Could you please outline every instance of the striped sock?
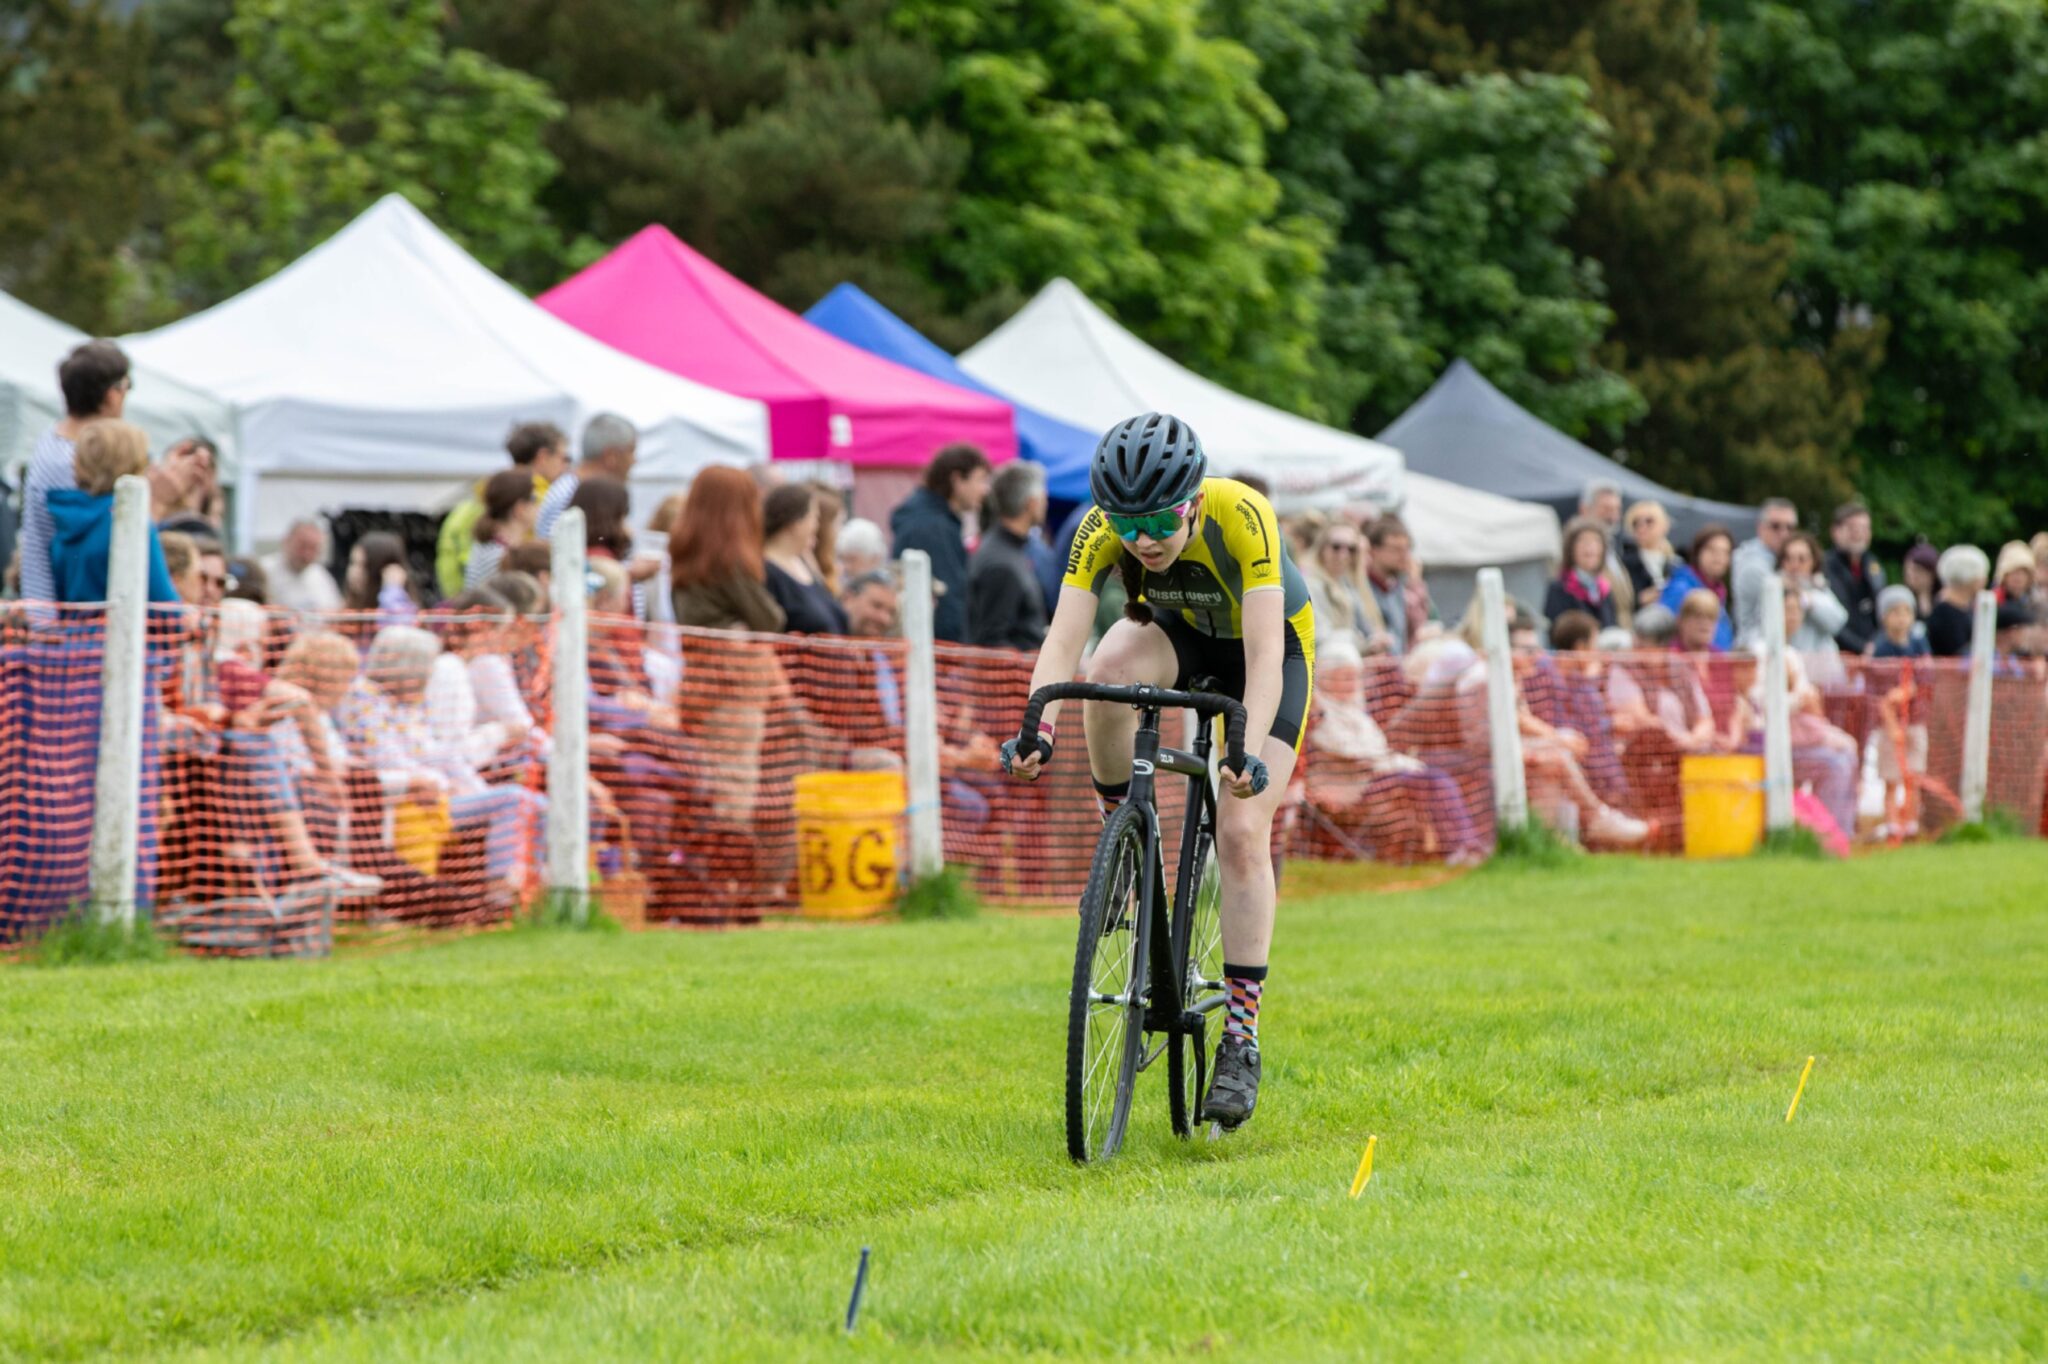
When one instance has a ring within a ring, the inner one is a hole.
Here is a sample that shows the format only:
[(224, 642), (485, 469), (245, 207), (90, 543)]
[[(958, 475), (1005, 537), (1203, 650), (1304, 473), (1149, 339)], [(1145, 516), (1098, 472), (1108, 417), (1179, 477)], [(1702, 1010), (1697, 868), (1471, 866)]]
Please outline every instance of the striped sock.
[(1128, 798), (1131, 784), (1127, 779), (1121, 783), (1105, 784), (1096, 779), (1093, 783), (1104, 820)]
[(1246, 967), (1226, 964), (1224, 970), (1228, 999), (1224, 1035), (1226, 1039), (1234, 1037), (1256, 1046), (1258, 1040), (1257, 1027), (1258, 1013), (1267, 971), (1266, 966)]

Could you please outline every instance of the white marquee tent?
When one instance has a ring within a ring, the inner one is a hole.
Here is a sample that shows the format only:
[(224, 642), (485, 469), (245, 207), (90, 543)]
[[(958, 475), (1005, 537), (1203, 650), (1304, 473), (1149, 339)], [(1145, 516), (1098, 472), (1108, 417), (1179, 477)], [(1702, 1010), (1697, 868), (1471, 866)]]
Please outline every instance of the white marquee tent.
[(1019, 400), (1078, 425), (1101, 431), (1132, 414), (1149, 409), (1174, 412), (1195, 427), (1218, 470), (1266, 477), (1282, 512), (1368, 500), (1398, 510), (1411, 529), (1440, 608), (1448, 615), (1464, 609), (1476, 568), (1497, 565), (1507, 571), (1509, 590), (1524, 600), (1540, 601), (1549, 564), (1558, 556), (1560, 529), (1555, 511), (1405, 471), (1398, 449), (1316, 423), (1232, 392), (1184, 368), (1122, 328), (1069, 281), (1057, 278), (997, 330), (958, 358), (969, 373)]
[(759, 463), (768, 455), (767, 414), (761, 403), (704, 387), (624, 355), (551, 316), (478, 263), (400, 196), (388, 195), (328, 241), (262, 283), (192, 318), (124, 341), (136, 357), (219, 394), (239, 406), (245, 462), (238, 501), (237, 539), (242, 544), (276, 539), (292, 518), (329, 505), (422, 509), (449, 504), (469, 482), (504, 467), (503, 439), (511, 426), (524, 420), (552, 420), (573, 434), (597, 410), (617, 411), (641, 428), (635, 512), (652, 511), (654, 496), (679, 485), (708, 463)]
[[(57, 377), (58, 364), (89, 336), (0, 292), (0, 467), (11, 480), (27, 459), (35, 440), (62, 415), (63, 404)], [(215, 396), (179, 382), (148, 366), (137, 366), (124, 415), (148, 432), (153, 452), (159, 453), (174, 441), (190, 435), (205, 435), (217, 445), (227, 470), (236, 468), (235, 420), (231, 406)]]
[(1116, 323), (1071, 282), (1061, 277), (1048, 284), (1020, 311), (958, 359), (965, 371), (1018, 400), (1098, 432), (1146, 409), (1170, 411), (1195, 427), (1218, 470), (1225, 473), (1257, 473), (1269, 482), (1276, 506), (1285, 512), (1364, 499), (1391, 506), (1402, 501), (1403, 463), (1398, 452), (1375, 441), (1327, 427), (1239, 395), (1177, 364)]

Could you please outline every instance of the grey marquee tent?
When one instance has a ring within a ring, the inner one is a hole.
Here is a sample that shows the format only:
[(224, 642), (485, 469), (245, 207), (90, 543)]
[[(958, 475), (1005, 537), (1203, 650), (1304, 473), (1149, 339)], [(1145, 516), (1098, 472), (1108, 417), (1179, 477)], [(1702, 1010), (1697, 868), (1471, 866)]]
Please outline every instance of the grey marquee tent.
[(1753, 533), (1756, 509), (1677, 493), (1637, 473), (1560, 432), (1518, 405), (1462, 358), (1455, 361), (1423, 396), (1377, 437), (1405, 453), (1409, 470), (1507, 497), (1550, 505), (1564, 518), (1574, 514), (1587, 481), (1608, 478), (1621, 485), (1625, 503), (1650, 498), (1662, 504), (1673, 522), (1672, 541), (1682, 548), (1702, 526), (1715, 521), (1728, 526), (1739, 543)]

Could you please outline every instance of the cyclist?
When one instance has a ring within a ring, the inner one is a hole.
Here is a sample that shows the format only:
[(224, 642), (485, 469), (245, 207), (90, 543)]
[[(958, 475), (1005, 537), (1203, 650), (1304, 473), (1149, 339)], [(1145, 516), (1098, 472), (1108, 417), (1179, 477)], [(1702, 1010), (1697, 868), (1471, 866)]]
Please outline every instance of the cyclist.
[[(1308, 714), (1314, 657), (1314, 618), (1305, 582), (1293, 565), (1269, 502), (1246, 484), (1207, 476), (1207, 459), (1194, 429), (1171, 415), (1149, 412), (1128, 419), (1104, 435), (1092, 459), (1091, 491), (1095, 505), (1078, 527), (1055, 611), (1031, 681), (1032, 689), (1072, 679), (1093, 625), (1099, 589), (1114, 570), (1127, 592), (1126, 614), (1105, 633), (1092, 658), (1089, 681), (1184, 688), (1200, 677), (1245, 703), (1247, 718), (1243, 770), (1223, 769), (1216, 837), (1222, 888), (1220, 911), (1228, 1000), (1225, 1028), (1200, 1117), (1233, 1129), (1254, 1113), (1260, 1073), (1257, 1023), (1275, 911), (1276, 885), (1270, 850), (1271, 826), (1291, 776)], [(1087, 703), (1083, 725), (1092, 777), (1106, 812), (1128, 795), (1138, 714), (1129, 706)], [(1022, 752), (1014, 738), (1003, 746), (1003, 768), (1018, 779), (1035, 780), (1055, 751), (1059, 703), (1047, 705), (1036, 740)]]

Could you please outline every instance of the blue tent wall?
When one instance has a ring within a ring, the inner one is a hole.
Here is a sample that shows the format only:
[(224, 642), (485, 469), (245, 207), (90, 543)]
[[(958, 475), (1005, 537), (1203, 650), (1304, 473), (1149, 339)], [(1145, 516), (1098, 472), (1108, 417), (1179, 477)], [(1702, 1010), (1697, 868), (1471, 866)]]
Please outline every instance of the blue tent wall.
[(1086, 501), (1088, 497), (1088, 470), (1099, 434), (1061, 421), (1019, 403), (960, 369), (954, 358), (855, 285), (843, 282), (805, 313), (806, 320), (846, 342), (937, 379), (1014, 404), (1020, 450), (1024, 457), (1046, 468), (1049, 497), (1064, 502)]

